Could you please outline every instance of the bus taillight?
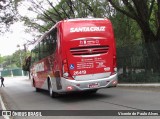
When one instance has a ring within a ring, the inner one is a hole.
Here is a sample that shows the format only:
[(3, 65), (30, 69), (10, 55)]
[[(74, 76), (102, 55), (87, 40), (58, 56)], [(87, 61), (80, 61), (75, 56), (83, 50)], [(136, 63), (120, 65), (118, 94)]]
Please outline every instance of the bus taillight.
[(116, 60), (116, 56), (114, 54), (113, 59), (113, 72), (110, 74), (112, 75), (116, 73), (117, 71), (117, 65)]
[(67, 59), (63, 60), (62, 64), (63, 68), (63, 77), (65, 77), (65, 78), (73, 80), (73, 79), (70, 74), (69, 72), (67, 60), (65, 60)]
[(63, 67), (63, 75), (64, 77), (68, 77), (69, 75), (68, 66), (66, 58), (64, 61), (63, 59), (63, 65), (62, 63)]
[(113, 56), (113, 67), (117, 67), (116, 58), (116, 56)]

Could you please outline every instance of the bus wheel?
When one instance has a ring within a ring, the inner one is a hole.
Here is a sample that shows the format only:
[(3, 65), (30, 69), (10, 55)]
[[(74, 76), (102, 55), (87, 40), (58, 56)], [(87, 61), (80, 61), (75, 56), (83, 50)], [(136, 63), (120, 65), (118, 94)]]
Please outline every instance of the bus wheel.
[(35, 91), (38, 92), (41, 90), (35, 86), (35, 81), (33, 79), (33, 86), (35, 87)]
[(38, 92), (41, 90), (39, 88), (35, 88), (37, 93)]
[(49, 95), (54, 98), (55, 98), (59, 96), (59, 94), (55, 92), (53, 92), (52, 86), (50, 81), (49, 83)]

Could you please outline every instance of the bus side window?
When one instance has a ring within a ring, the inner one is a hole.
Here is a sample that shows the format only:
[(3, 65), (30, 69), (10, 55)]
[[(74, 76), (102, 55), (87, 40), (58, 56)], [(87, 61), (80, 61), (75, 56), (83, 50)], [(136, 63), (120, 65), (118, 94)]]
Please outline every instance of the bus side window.
[(58, 28), (54, 29), (47, 35), (43, 38), (44, 39), (40, 41), (37, 45), (33, 51), (34, 55), (34, 60), (37, 61), (38, 61), (54, 53), (56, 49), (57, 45), (57, 29)]
[(50, 55), (49, 51), (50, 51), (49, 47), (50, 49), (49, 45), (50, 46), (49, 38), (47, 35), (40, 43), (39, 47), (40, 51), (39, 49), (40, 53), (39, 51), (40, 59), (47, 57), (49, 55)]
[(42, 41), (38, 44), (39, 48), (39, 59), (40, 61), (43, 57), (43, 42)]
[(34, 55), (33, 51), (31, 51), (31, 64), (32, 66), (35, 61), (35, 53)]
[(48, 48), (48, 39), (44, 39), (43, 44), (43, 57), (45, 57), (49, 55)]
[(49, 40), (50, 44), (49, 48), (50, 46), (49, 50), (50, 49), (49, 51), (50, 55), (54, 53), (56, 49), (57, 45), (57, 29), (55, 29), (52, 31), (51, 32), (49, 36)]
[(31, 60), (31, 64), (32, 64), (37, 61), (39, 60), (38, 55), (39, 57), (38, 48), (37, 46), (36, 48), (32, 50), (31, 58), (32, 56)]

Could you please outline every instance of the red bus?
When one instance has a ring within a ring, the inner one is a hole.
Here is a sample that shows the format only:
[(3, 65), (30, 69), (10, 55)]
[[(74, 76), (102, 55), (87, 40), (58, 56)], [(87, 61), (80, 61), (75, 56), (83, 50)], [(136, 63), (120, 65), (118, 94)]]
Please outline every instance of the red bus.
[(95, 18), (91, 19), (73, 19), (65, 20), (61, 21), (56, 24), (39, 39), (36, 46), (32, 51), (31, 75), (32, 83), (37, 92), (40, 89), (44, 89), (49, 91), (50, 96), (54, 97), (58, 94), (62, 93), (80, 91), (96, 92), (100, 88), (112, 87), (116, 87), (117, 83), (117, 77), (116, 54), (116, 49), (114, 35), (111, 22), (107, 19), (99, 18)]

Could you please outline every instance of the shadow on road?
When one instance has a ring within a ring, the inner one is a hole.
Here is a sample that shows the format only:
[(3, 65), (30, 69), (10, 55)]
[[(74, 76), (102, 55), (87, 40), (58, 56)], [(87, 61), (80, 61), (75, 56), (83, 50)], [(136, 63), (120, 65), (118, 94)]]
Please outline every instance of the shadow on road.
[[(97, 93), (93, 93), (81, 92), (71, 93), (61, 94), (57, 97), (52, 99), (67, 103), (79, 102), (83, 101), (92, 100), (102, 99), (106, 98), (104, 99), (108, 98), (112, 98), (115, 96), (113, 95), (103, 94), (98, 92), (97, 90)], [(40, 92), (34, 92), (36, 93), (40, 93), (44, 95), (49, 96), (49, 92), (45, 90), (41, 90)]]

